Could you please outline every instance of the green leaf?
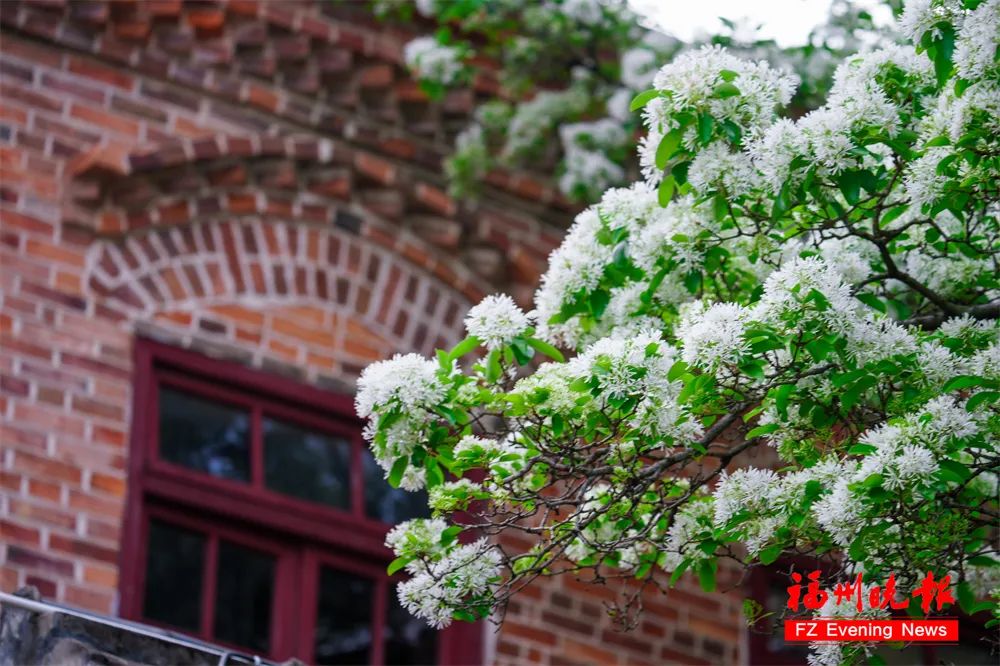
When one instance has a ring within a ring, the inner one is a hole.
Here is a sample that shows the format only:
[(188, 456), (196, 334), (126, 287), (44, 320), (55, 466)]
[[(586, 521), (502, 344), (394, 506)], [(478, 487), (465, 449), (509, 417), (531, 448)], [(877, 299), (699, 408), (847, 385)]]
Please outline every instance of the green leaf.
[(683, 277), (683, 282), (688, 291), (693, 294), (696, 294), (701, 287), (703, 278), (701, 271), (695, 270), (691, 270)]
[(559, 362), (564, 362), (565, 359), (562, 353), (554, 346), (542, 340), (535, 338), (528, 338), (526, 343), (540, 353)]
[(426, 472), (426, 486), (428, 490), (444, 483), (444, 475), (437, 459), (429, 456), (424, 460), (424, 465)]
[(971, 412), (976, 410), (982, 403), (994, 403), (1000, 400), (1000, 392), (992, 391), (985, 391), (974, 394), (966, 403), (966, 411)]
[(700, 562), (697, 569), (697, 573), (700, 585), (703, 591), (708, 592), (714, 592), (716, 588), (716, 582), (717, 562), (713, 558)]
[(746, 440), (754, 439), (775, 432), (780, 429), (780, 424), (774, 423), (761, 426), (751, 429), (746, 435)]
[(938, 86), (942, 86), (950, 77), (953, 70), (953, 64), (952, 60), (955, 42), (955, 31), (951, 23), (945, 22), (941, 22), (936, 25), (939, 37), (933, 41), (935, 46), (933, 57)]
[(719, 73), (720, 78), (721, 78), (726, 82), (730, 82), (738, 77), (738, 72), (731, 70), (721, 70)]
[(486, 371), (485, 375), (487, 380), (492, 383), (498, 380), (503, 372), (500, 363), (500, 349), (493, 349), (487, 357)]
[(783, 550), (783, 549), (780, 545), (776, 545), (763, 549), (758, 556), (759, 561), (764, 565), (769, 565), (776, 561), (780, 556)]
[(704, 113), (699, 115), (698, 120), (698, 137), (702, 145), (707, 145), (711, 138), (714, 125), (714, 121), (711, 115)]
[(663, 137), (658, 145), (655, 157), (655, 164), (658, 169), (665, 169), (670, 159), (677, 150), (680, 145), (683, 134), (681, 127), (672, 131)]
[(991, 387), (995, 383), (986, 378), (974, 375), (961, 375), (951, 379), (942, 387), (941, 392), (946, 393), (957, 390), (967, 389), (973, 387)]
[(876, 447), (869, 444), (859, 443), (849, 448), (847, 454), (854, 455), (867, 455), (876, 451), (877, 449)]
[(883, 478), (881, 474), (877, 473), (873, 473), (866, 478), (861, 484), (863, 488), (869, 489), (877, 487), (882, 484)]
[(443, 546), (448, 546), (456, 540), (463, 530), (462, 526), (454, 525), (445, 529), (442, 533), (440, 539), (440, 544)]
[(599, 318), (603, 315), (610, 300), (610, 294), (602, 289), (598, 289), (591, 293), (589, 299), (588, 299), (590, 311), (595, 318)]
[(693, 561), (689, 558), (684, 558), (672, 573), (669, 582), (670, 586), (673, 587), (677, 581), (690, 566)]
[(887, 312), (887, 307), (885, 303), (880, 300), (877, 296), (867, 293), (856, 294), (856, 298), (870, 307), (880, 312), (885, 313)]
[(658, 202), (661, 207), (666, 207), (671, 200), (672, 199), (675, 187), (675, 181), (673, 177), (669, 175), (665, 175), (658, 188)]
[(394, 559), (387, 567), (387, 575), (391, 576), (401, 570), (415, 558), (407, 556), (401, 556)]
[(673, 382), (680, 378), (688, 369), (688, 364), (683, 361), (676, 361), (669, 370), (667, 376), (668, 381)]
[(958, 462), (948, 459), (944, 459), (939, 462), (941, 476), (950, 481), (961, 484), (968, 480), (972, 474), (966, 466)]
[(396, 459), (390, 471), (388, 482), (393, 488), (398, 488), (400, 484), (402, 477), (410, 463), (407, 457), (401, 457)]
[(853, 170), (849, 170), (842, 173), (837, 179), (837, 183), (847, 202), (852, 206), (858, 203), (860, 198), (861, 184), (861, 178), (859, 172)]
[(474, 336), (468, 336), (456, 345), (447, 355), (449, 361), (456, 360), (476, 348), (480, 344), (480, 340)]
[(713, 92), (714, 97), (722, 99), (740, 95), (741, 91), (731, 82), (723, 82), (717, 86)]
[(642, 92), (636, 95), (632, 100), (629, 107), (629, 111), (633, 112), (642, 108), (650, 101), (659, 95), (661, 92), (654, 88)]

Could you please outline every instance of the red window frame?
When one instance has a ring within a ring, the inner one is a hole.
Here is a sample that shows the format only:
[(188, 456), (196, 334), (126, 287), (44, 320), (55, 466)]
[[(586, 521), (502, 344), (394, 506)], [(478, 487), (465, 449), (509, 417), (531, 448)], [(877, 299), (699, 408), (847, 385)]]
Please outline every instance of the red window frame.
[[(275, 555), (276, 561), (270, 649), (266, 656), (280, 661), (294, 656), (311, 660), (316, 619), (316, 586), (320, 563), (334, 564), (339, 570), (361, 572), (376, 583), (375, 616), (384, 618), (386, 586), (391, 582), (384, 569), (393, 557), (383, 540), (390, 526), (364, 515), (361, 447), (366, 447), (350, 396), (330, 392), (286, 378), (145, 339), (135, 340), (135, 384), (127, 502), (121, 554), (121, 614), (126, 618), (156, 624), (143, 617), (144, 580), (150, 519), (155, 517), (203, 533), (208, 537), (199, 637), (217, 643), (212, 637), (215, 554), (220, 537)], [(160, 384), (181, 389), (206, 398), (247, 408), (251, 414), (250, 473), (248, 482), (217, 478), (158, 458), (158, 392)], [(351, 447), (351, 510), (333, 508), (287, 496), (264, 488), (262, 420), (265, 409), (267, 414), (346, 439)], [(482, 664), (482, 624), (457, 623), (438, 634), (438, 664)], [(383, 625), (373, 619), (372, 663), (381, 663)]]

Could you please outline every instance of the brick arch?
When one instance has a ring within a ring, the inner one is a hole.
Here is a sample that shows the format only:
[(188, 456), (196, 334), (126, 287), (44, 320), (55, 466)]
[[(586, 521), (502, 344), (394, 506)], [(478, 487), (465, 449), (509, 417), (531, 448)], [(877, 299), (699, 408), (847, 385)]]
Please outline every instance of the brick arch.
[[(462, 336), (461, 316), (472, 303), (469, 298), (424, 268), (372, 242), (336, 228), (323, 228), (270, 220), (248, 219), (157, 228), (145, 233), (95, 241), (88, 256), (86, 286), (101, 304), (129, 322), (161, 321), (192, 325), (192, 331), (212, 332), (218, 329), (213, 316), (247, 319), (255, 309), (279, 322), (282, 309), (299, 314), (310, 308), (313, 312), (302, 323), (284, 326), (287, 334), (295, 337), (295, 325), (302, 329), (298, 338), (327, 345), (328, 351), (338, 348), (367, 349), (373, 353), (349, 353), (358, 364), (397, 350), (418, 350), (428, 353), (435, 347), (451, 344)], [(329, 326), (337, 344), (322, 343), (323, 329)], [(290, 362), (305, 362), (304, 358), (285, 358)]]
[(275, 218), (344, 229), (407, 257), (476, 301), (481, 291), (512, 289), (526, 299), (543, 268), (548, 251), (558, 243), (559, 235), (551, 227), (520, 211), (486, 202), (458, 204), (444, 192), (435, 176), (336, 140), (308, 135), (216, 135), (210, 137), (173, 139), (149, 146), (101, 146), (73, 160), (64, 220), (107, 238), (144, 230), (216, 220)]

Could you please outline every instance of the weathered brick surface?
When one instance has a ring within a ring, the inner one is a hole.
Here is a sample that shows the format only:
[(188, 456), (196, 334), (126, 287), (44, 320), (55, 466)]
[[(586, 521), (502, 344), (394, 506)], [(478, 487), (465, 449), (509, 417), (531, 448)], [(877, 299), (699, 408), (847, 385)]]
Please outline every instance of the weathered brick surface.
[[(401, 48), (413, 31), (377, 24), (357, 4), (314, 1), (259, 2), (255, 0), (31, 2), (0, 1), (0, 586), (5, 592), (31, 583), (45, 596), (104, 612), (116, 613), (121, 530), (126, 495), (135, 338), (142, 335), (346, 392), (365, 364), (398, 351), (429, 351), (461, 337), (463, 312), (486, 293), (507, 289), (525, 304), (573, 209), (538, 175), (495, 173), (482, 199), (474, 205), (449, 198), (440, 165), (456, 130), (475, 102), (498, 93), (496, 77), (486, 62), (473, 87), (434, 102), (427, 99), (401, 66)], [(511, 608), (493, 651), (501, 664), (731, 663), (740, 657), (736, 600), (708, 600), (689, 588), (669, 601), (649, 599), (650, 614), (635, 633), (621, 636), (601, 610), (602, 596), (567, 579), (536, 585)]]

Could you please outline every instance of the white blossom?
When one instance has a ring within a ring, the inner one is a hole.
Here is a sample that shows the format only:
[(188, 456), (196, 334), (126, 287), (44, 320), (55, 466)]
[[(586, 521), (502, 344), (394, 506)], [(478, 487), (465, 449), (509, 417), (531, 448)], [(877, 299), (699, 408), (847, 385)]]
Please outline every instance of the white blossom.
[(439, 364), (415, 353), (405, 354), (396, 354), (391, 360), (376, 362), (366, 367), (358, 381), (358, 388), (355, 401), (357, 415), (363, 418), (370, 416), (380, 407), (393, 403), (405, 411), (412, 411), (430, 407), (440, 402), (445, 395), (445, 388), (438, 376)]
[(438, 561), (424, 562), (415, 560), (410, 579), (398, 584), (397, 594), (403, 607), (438, 629), (448, 626), (451, 622), (453, 613), (471, 596), (480, 596), (488, 593), (490, 585), (496, 581), (500, 573), (500, 553), (483, 538), (473, 543), (459, 546)]
[(706, 368), (713, 368), (720, 363), (736, 363), (740, 356), (749, 350), (749, 343), (744, 339), (748, 310), (738, 304), (720, 303), (709, 305), (702, 303), (700, 307), (693, 307), (686, 310), (674, 332), (681, 341), (682, 351), (682, 359), (688, 364)]
[(456, 82), (463, 70), (460, 51), (456, 48), (441, 44), (433, 37), (426, 36), (417, 38), (407, 43), (404, 48), (404, 59), (408, 67), (416, 72), (422, 78), (445, 85), (450, 85)]
[(487, 349), (494, 350), (509, 344), (517, 337), (525, 333), (530, 325), (530, 317), (519, 308), (510, 296), (504, 294), (488, 296), (470, 310), (465, 319), (465, 326), (469, 335), (476, 337)]
[[(772, 123), (778, 108), (788, 104), (798, 83), (797, 77), (773, 69), (765, 62), (750, 62), (730, 54), (724, 47), (706, 45), (700, 49), (683, 53), (657, 72), (652, 85), (657, 89), (670, 94), (663, 106), (659, 120), (663, 124), (666, 120), (665, 116), (684, 109), (694, 109), (709, 113), (717, 122), (730, 121), (740, 127), (746, 134), (753, 135)], [(738, 96), (720, 97), (715, 94), (718, 87), (725, 83), (731, 83), (739, 92)], [(735, 74), (729, 82), (724, 78), (723, 71)]]

